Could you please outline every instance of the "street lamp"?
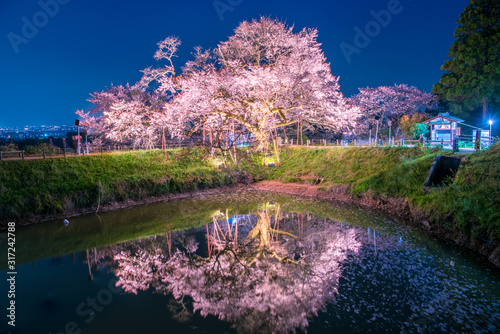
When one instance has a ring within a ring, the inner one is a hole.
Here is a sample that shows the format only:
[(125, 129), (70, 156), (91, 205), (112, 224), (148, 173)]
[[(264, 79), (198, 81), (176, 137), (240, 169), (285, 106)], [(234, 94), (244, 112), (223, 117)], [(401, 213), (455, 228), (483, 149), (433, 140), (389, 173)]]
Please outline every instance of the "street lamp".
[(490, 126), (490, 133), (489, 131), (490, 137), (490, 146), (492, 143), (492, 128), (493, 120), (490, 119), (488, 122)]

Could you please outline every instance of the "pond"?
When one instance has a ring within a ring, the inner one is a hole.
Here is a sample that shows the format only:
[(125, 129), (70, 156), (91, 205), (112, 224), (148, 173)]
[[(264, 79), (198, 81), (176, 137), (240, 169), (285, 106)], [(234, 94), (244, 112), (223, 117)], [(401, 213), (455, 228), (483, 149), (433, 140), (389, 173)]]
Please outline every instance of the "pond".
[[(0, 333), (300, 333), (375, 333), (386, 332), (409, 333), (500, 333), (500, 270), (469, 251), (439, 242), (389, 216), (356, 206), (253, 191), (236, 188), (169, 202), (149, 204), (111, 212), (72, 218), (66, 224), (61, 220), (19, 229), (16, 233), (16, 327), (9, 326), (4, 314), (0, 327)], [(6, 259), (0, 263), (3, 278), (0, 283), (1, 294), (9, 290)], [(6, 254), (7, 235), (0, 235), (2, 254)], [(6, 314), (8, 300), (2, 296), (2, 308)]]

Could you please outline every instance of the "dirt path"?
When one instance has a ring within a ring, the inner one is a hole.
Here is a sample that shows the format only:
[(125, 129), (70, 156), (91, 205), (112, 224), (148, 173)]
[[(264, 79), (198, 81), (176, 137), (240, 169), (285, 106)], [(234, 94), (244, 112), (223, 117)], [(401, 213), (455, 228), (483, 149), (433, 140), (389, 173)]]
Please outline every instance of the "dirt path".
[(322, 187), (319, 185), (302, 184), (290, 183), (283, 183), (276, 181), (262, 181), (250, 185), (249, 188), (252, 189), (271, 192), (281, 193), (293, 195), (299, 195), (304, 196), (321, 198), (328, 193), (324, 191), (318, 189)]

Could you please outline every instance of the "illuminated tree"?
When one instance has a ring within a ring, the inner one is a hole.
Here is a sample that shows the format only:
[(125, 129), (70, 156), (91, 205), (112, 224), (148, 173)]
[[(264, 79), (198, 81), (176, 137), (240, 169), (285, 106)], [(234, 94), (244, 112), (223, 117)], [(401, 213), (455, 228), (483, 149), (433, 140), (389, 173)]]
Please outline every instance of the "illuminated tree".
[(173, 137), (186, 137), (194, 133), (203, 134), (204, 142), (208, 133), (211, 143), (219, 147), (234, 147), (236, 136), (243, 133), (252, 133), (257, 141), (259, 150), (267, 149), (270, 138), (278, 155), (277, 144), (278, 129), (296, 123), (301, 125), (327, 128), (337, 131), (353, 127), (359, 114), (358, 108), (347, 104), (339, 89), (338, 79), (331, 74), (330, 67), (317, 40), (317, 31), (313, 29), (304, 29), (296, 33), (282, 22), (262, 17), (259, 21), (243, 22), (236, 28), (234, 34), (211, 51), (195, 47), (195, 59), (185, 64), (183, 76), (176, 76), (172, 61), (180, 42), (177, 38), (169, 37), (159, 43), (159, 48), (155, 55), (155, 60), (167, 60), (165, 67), (145, 69), (141, 80), (136, 85), (111, 87), (106, 91), (93, 94), (91, 100), (97, 107), (93, 110), (103, 114), (101, 121), (107, 125), (107, 137), (116, 140), (128, 140), (139, 146), (151, 146), (161, 131), (165, 137), (165, 129)]
[(350, 98), (350, 103), (355, 106), (359, 107), (363, 116), (361, 121), (365, 123), (373, 126), (378, 122), (381, 127), (385, 125), (390, 121), (396, 126), (400, 123), (401, 117), (419, 112), (423, 112), (429, 109), (434, 109), (437, 105), (435, 100), (433, 94), (422, 91), (413, 86), (409, 86), (405, 84), (390, 86), (382, 86), (374, 88), (359, 88), (360, 93)]
[(298, 122), (302, 120), (306, 123), (338, 130), (353, 126), (357, 115), (357, 109), (348, 108), (339, 90), (338, 79), (331, 74), (330, 68), (317, 41), (317, 31), (313, 29), (305, 29), (295, 34), (292, 27), (287, 27), (284, 23), (262, 17), (259, 21), (243, 22), (235, 30), (235, 34), (212, 51), (196, 50), (195, 60), (185, 65), (185, 74), (180, 83), (181, 93), (173, 99), (170, 120), (176, 123), (171, 124), (171, 134), (180, 135), (185, 124), (194, 124), (190, 132), (199, 131), (204, 127), (220, 132), (229, 130), (229, 126), (234, 122), (255, 135), (260, 150), (265, 148), (269, 138), (276, 138), (278, 128)]
[(400, 127), (404, 135), (409, 139), (418, 139), (422, 135), (426, 136), (429, 132), (428, 126), (422, 123), (425, 120), (429, 119), (428, 115), (424, 113), (417, 113), (410, 115), (402, 115), (400, 122)]
[(153, 148), (161, 133), (164, 139), (164, 131), (166, 127), (164, 113), (165, 102), (169, 100), (176, 91), (174, 83), (175, 71), (172, 60), (180, 43), (179, 39), (172, 37), (168, 37), (164, 40), (159, 42), (154, 58), (158, 61), (164, 60), (168, 64), (158, 68), (149, 67), (143, 70), (143, 75), (140, 81), (132, 86), (112, 86), (105, 91), (94, 93), (89, 101), (96, 105), (90, 113), (95, 118), (92, 123), (96, 128), (105, 129), (106, 138), (120, 142), (131, 142), (135, 147)]

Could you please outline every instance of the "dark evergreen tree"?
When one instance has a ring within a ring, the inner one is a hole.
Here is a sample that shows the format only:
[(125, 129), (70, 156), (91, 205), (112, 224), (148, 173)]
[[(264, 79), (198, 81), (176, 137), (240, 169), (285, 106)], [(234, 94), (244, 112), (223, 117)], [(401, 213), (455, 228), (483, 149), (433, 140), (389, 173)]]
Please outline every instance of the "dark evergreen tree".
[(452, 111), (464, 117), (472, 116), (471, 113), (482, 106), (483, 112), (483, 123), (486, 119), (488, 105), (500, 105), (500, 9), (500, 0), (470, 0), (469, 6), (467, 6), (457, 22), (459, 26), (455, 29), (455, 40), (449, 51), (449, 58), (440, 69), (447, 71), (441, 78), (439, 83), (434, 85), (433, 90), (440, 100), (447, 100), (451, 102)]

